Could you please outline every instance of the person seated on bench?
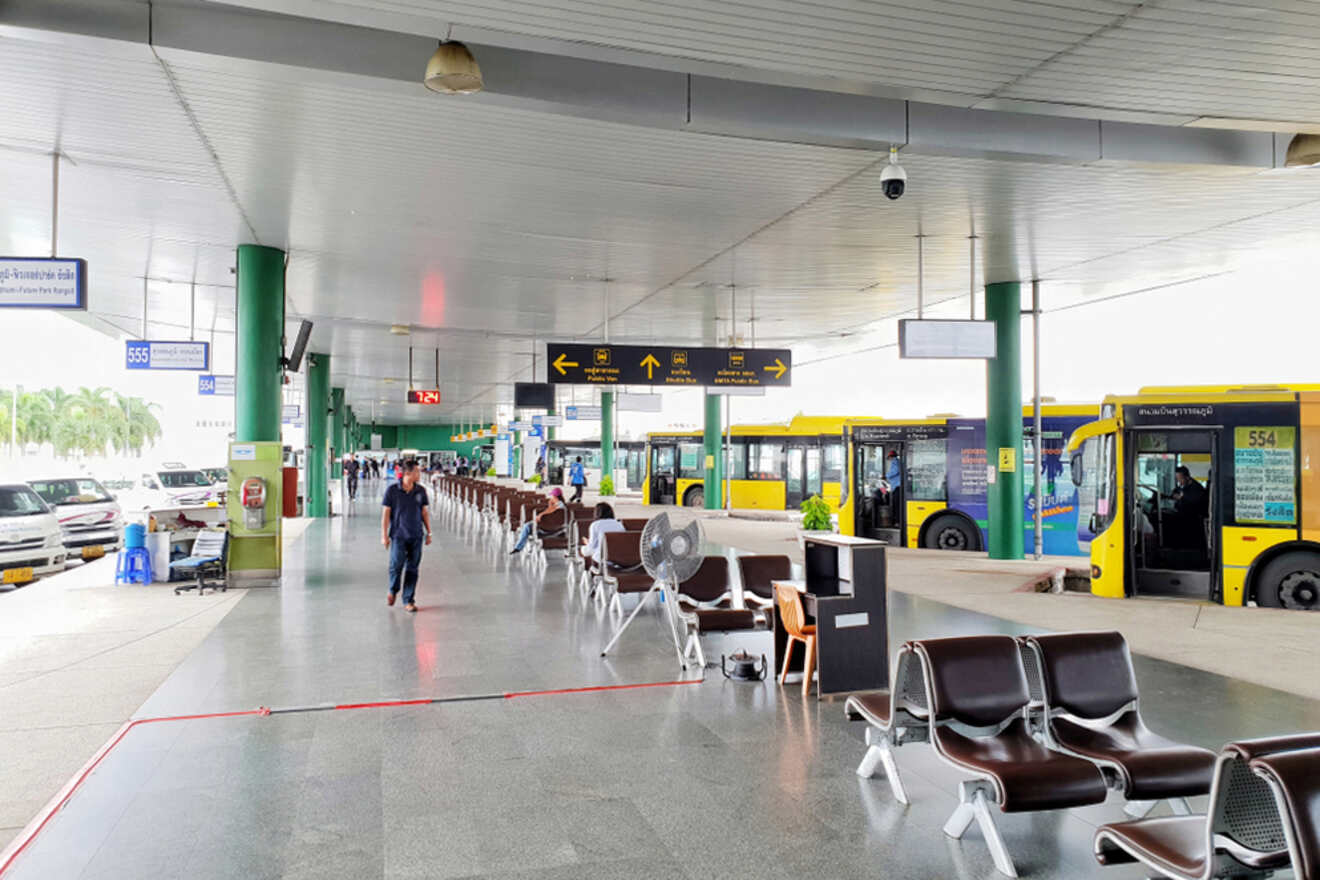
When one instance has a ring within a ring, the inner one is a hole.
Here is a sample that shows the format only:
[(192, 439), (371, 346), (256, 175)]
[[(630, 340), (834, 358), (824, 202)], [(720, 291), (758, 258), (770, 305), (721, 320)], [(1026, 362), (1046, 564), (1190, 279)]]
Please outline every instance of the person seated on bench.
[(551, 489), (548, 505), (541, 511), (535, 514), (532, 520), (525, 522), (520, 529), (515, 545), (510, 554), (515, 554), (521, 551), (529, 539), (533, 527), (538, 526), (543, 516), (555, 512), (563, 507), (563, 491), (558, 487)]
[(611, 505), (604, 502), (596, 503), (593, 511), (594, 515), (586, 538), (587, 542), (581, 549), (581, 555), (588, 560), (594, 560), (600, 552), (604, 534), (622, 532), (626, 531), (625, 526), (616, 518)]

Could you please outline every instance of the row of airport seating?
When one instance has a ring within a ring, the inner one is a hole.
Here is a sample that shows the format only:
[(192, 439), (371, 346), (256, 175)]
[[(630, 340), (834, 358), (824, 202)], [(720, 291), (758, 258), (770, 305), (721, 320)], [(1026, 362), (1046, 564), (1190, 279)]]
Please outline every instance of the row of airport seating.
[[(625, 596), (641, 601), (655, 583), (642, 564), (641, 536), (646, 518), (620, 518), (625, 531), (604, 534), (598, 558), (586, 558), (579, 552), (594, 520), (594, 508), (570, 503), (542, 517), (521, 557), (523, 564), (545, 569), (551, 559), (563, 558), (570, 590), (582, 599), (584, 607), (592, 605), (622, 617)], [(707, 556), (695, 574), (679, 586), (678, 617), (686, 629), (685, 655), (705, 666), (702, 634), (772, 627), (773, 580), (791, 577), (791, 563), (787, 556), (741, 556), (737, 560), (742, 589), (735, 592), (728, 561), (724, 556)], [(441, 477), (435, 485), (438, 506), (461, 524), (469, 525), (496, 553), (505, 551), (523, 524), (547, 507), (548, 497), (479, 478)]]
[[(1172, 880), (1211, 880), (1215, 878), (1262, 878), (1289, 867), (1300, 880), (1320, 880), (1320, 732), (1235, 742), (1215, 753), (1168, 739), (1150, 730), (1141, 717), (1136, 681), (1126, 641), (1118, 632), (1085, 632), (1016, 637), (995, 635), (916, 640), (905, 643), (897, 652), (890, 692), (850, 696), (844, 707), (848, 718), (865, 722), (868, 749), (856, 773), (867, 778), (882, 768), (897, 801), (909, 803), (893, 754), (895, 747), (927, 742), (941, 760), (970, 777), (959, 785), (959, 805), (944, 827), (946, 835), (959, 839), (975, 821), (1001, 874), (1018, 876), (990, 807), (1009, 813), (1080, 807), (1104, 802), (1111, 790), (1122, 794), (1128, 815), (1144, 818), (1159, 801), (1169, 801), (1174, 815), (1105, 824), (1095, 832), (1094, 855), (1102, 865), (1139, 863)], [(1187, 797), (1209, 795), (1208, 812), (1193, 815)]]

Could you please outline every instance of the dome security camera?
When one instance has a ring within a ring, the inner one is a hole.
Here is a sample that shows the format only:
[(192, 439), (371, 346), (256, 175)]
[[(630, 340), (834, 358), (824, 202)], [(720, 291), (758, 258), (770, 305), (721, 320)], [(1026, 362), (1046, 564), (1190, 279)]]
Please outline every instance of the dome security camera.
[(891, 200), (897, 200), (904, 194), (907, 177), (905, 170), (898, 164), (897, 157), (898, 151), (896, 147), (891, 147), (889, 162), (882, 172), (881, 182), (884, 195)]

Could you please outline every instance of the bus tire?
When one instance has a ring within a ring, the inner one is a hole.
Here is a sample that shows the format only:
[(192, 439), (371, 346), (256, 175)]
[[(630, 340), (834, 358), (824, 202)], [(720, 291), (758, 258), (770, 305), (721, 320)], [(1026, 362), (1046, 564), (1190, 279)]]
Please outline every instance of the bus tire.
[(926, 528), (922, 544), (929, 549), (958, 550), (968, 551), (977, 549), (977, 536), (964, 518), (950, 514), (944, 514), (936, 517)]
[(1320, 553), (1304, 551), (1294, 551), (1285, 553), (1270, 561), (1262, 570), (1256, 580), (1255, 595), (1257, 603), (1262, 607), (1283, 608), (1314, 611), (1320, 610)]
[(693, 508), (704, 508), (704, 488), (697, 486), (688, 489), (683, 498), (683, 506)]

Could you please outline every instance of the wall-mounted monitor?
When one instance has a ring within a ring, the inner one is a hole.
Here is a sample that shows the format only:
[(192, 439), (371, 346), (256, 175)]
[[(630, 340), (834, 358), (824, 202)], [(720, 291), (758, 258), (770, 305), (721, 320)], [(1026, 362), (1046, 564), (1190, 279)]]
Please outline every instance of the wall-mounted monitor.
[(996, 345), (995, 322), (982, 320), (929, 320), (905, 319), (899, 321), (899, 339), (900, 357), (907, 358), (987, 359), (996, 357)]
[(553, 409), (555, 402), (554, 386), (548, 383), (515, 383), (514, 398), (514, 408), (541, 409)]
[(313, 322), (306, 320), (302, 320), (293, 346), (287, 360), (287, 369), (291, 372), (298, 372), (310, 338)]

